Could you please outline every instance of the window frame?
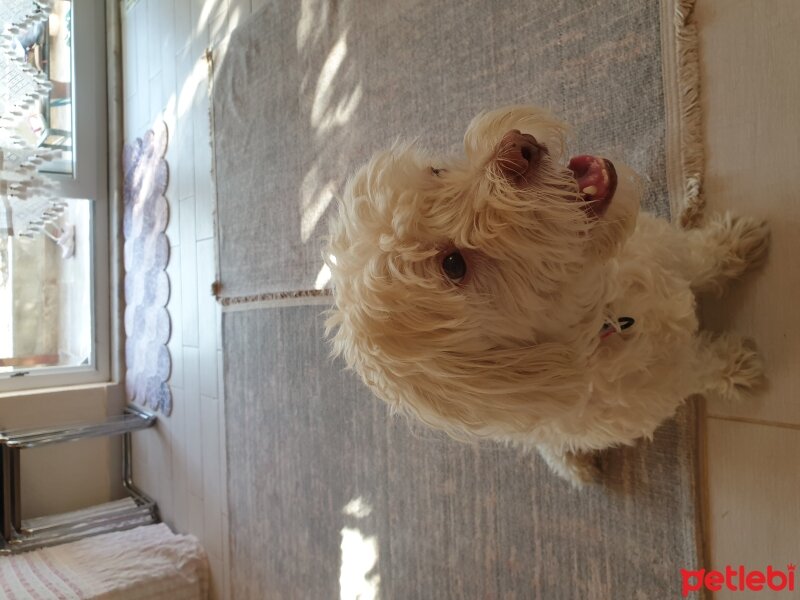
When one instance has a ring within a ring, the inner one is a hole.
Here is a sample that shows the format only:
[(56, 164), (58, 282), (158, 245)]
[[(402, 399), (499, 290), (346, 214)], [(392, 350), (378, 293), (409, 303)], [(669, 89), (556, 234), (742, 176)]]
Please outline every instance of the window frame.
[(110, 277), (110, 197), (108, 170), (109, 161), (108, 116), (106, 3), (93, 0), (72, 0), (72, 65), (73, 150), (74, 162), (72, 176), (48, 173), (48, 177), (55, 183), (57, 195), (67, 198), (89, 199), (92, 203), (93, 246), (91, 259), (93, 308), (92, 323), (94, 336), (93, 364), (84, 366), (45, 367), (0, 374), (0, 395), (13, 392), (97, 383), (109, 382), (111, 374), (111, 350)]

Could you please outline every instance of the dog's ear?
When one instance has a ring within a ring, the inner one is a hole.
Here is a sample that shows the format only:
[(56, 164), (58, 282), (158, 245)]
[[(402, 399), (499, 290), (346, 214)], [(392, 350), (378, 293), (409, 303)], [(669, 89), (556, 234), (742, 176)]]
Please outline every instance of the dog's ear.
[(402, 374), (393, 384), (409, 389), (398, 404), (407, 406), (416, 416), (434, 426), (444, 429), (456, 437), (463, 437), (463, 430), (479, 435), (489, 434), (493, 430), (529, 432), (549, 419), (562, 415), (586, 397), (589, 389), (587, 373), (579, 356), (565, 345), (554, 343), (543, 343), (520, 348), (494, 348), (480, 353), (462, 352), (455, 350), (444, 353), (420, 365), (417, 373)]

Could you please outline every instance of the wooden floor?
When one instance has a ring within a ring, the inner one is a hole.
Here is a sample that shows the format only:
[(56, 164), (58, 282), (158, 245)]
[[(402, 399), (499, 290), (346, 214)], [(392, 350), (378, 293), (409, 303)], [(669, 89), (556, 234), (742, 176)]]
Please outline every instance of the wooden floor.
[[(770, 219), (774, 238), (772, 256), (765, 268), (735, 288), (724, 300), (706, 303), (705, 322), (714, 329), (733, 328), (756, 339), (767, 361), (770, 386), (757, 400), (736, 406), (709, 401), (707, 422), (709, 530), (707, 536), (713, 568), (743, 564), (749, 569), (764, 569), (769, 563), (779, 568), (800, 560), (800, 467), (800, 406), (797, 335), (800, 330), (800, 313), (795, 305), (800, 293), (800, 268), (795, 261), (800, 254), (800, 205), (796, 181), (800, 154), (800, 77), (796, 62), (800, 54), (800, 3), (793, 1), (697, 0), (703, 68), (703, 102), (707, 148), (707, 197), (713, 210), (729, 209)], [(174, 287), (168, 310), (173, 314), (174, 412), (154, 430), (137, 434), (135, 445), (136, 480), (157, 499), (165, 521), (177, 531), (193, 533), (201, 539), (211, 559), (215, 597), (228, 598), (228, 553), (225, 457), (219, 314), (209, 289), (214, 278), (211, 170), (204, 49), (220, 40), (265, 0), (139, 0), (123, 12), (123, 51), (126, 142), (141, 136), (156, 118), (165, 118), (171, 137), (167, 158), (171, 171), (167, 195), (173, 215), (167, 232), (173, 249), (168, 271)], [(720, 592), (716, 598), (747, 598), (746, 594)]]

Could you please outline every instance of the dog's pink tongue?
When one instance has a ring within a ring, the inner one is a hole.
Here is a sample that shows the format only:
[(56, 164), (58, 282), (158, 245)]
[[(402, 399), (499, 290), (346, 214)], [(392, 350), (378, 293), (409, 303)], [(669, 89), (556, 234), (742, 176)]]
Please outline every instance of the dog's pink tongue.
[(587, 210), (596, 216), (601, 216), (607, 209), (616, 188), (616, 173), (610, 161), (590, 155), (580, 155), (570, 159), (568, 166), (575, 178), (582, 196), (587, 203)]

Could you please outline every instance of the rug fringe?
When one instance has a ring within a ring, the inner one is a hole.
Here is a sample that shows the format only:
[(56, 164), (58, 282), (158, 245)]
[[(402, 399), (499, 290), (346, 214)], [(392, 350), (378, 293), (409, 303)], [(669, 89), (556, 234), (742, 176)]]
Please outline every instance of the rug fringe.
[(315, 290), (301, 290), (281, 292), (272, 292), (243, 296), (218, 296), (218, 301), (221, 305), (224, 312), (236, 311), (256, 307), (319, 304), (328, 304), (332, 302), (334, 292), (330, 289), (325, 289)]
[(675, 0), (675, 38), (677, 57), (678, 99), (681, 121), (681, 136), (680, 143), (681, 165), (684, 183), (684, 205), (679, 218), (680, 225), (687, 229), (697, 227), (702, 222), (705, 205), (703, 193), (704, 155), (702, 124), (702, 109), (700, 99), (700, 81), (698, 28), (693, 18), (695, 5), (695, 0)]
[(212, 284), (211, 292), (217, 302), (221, 302), (220, 263), (220, 232), (218, 216), (218, 196), (217, 175), (216, 142), (215, 136), (216, 132), (214, 114), (214, 100), (213, 91), (215, 71), (215, 57), (214, 50), (207, 48), (203, 54), (207, 64), (207, 76), (208, 114), (211, 151), (211, 170), (213, 218), (214, 242), (214, 258), (215, 280)]

